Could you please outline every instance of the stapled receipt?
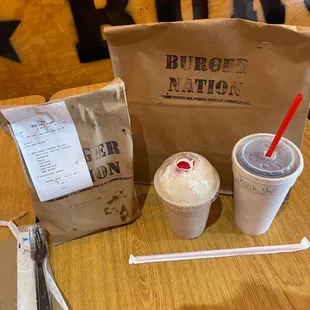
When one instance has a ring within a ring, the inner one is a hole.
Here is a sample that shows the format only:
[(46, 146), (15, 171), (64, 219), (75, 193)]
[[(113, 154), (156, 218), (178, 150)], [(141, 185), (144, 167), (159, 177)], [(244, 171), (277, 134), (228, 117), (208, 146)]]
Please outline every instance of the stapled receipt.
[(47, 105), (31, 106), (26, 106), (1, 110), (2, 113), (9, 122), (26, 164), (31, 178), (39, 198), (43, 202), (89, 187), (93, 186), (93, 184), (84, 156), (77, 132), (73, 121), (64, 102), (62, 101)]

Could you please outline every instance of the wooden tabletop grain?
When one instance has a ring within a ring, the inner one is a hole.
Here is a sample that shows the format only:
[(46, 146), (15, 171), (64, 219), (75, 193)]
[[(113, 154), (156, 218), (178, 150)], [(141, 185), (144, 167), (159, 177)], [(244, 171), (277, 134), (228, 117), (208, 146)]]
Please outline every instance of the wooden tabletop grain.
[[(259, 236), (250, 236), (242, 233), (236, 226), (233, 219), (233, 199), (228, 196), (220, 196), (212, 206), (207, 229), (199, 238), (192, 240), (182, 240), (172, 234), (159, 202), (152, 187), (136, 185), (140, 203), (143, 207), (143, 216), (130, 225), (79, 239), (57, 246), (50, 246), (50, 259), (56, 280), (71, 309), (91, 310), (100, 309), (176, 309), (180, 310), (227, 309), (310, 309), (310, 251), (270, 255), (234, 257), (202, 260), (136, 265), (128, 265), (129, 254), (142, 255), (228, 248), (297, 243), (305, 236), (310, 238), (310, 210), (308, 202), (310, 198), (308, 183), (310, 179), (310, 123), (308, 122), (302, 149), (305, 161), (305, 169), (292, 190), (290, 201), (282, 206), (273, 224), (266, 234)], [(30, 210), (30, 215), (17, 224), (33, 221), (30, 199), (13, 143), (0, 132), (0, 200), (0, 219), (7, 219), (26, 209)], [(53, 96), (53, 99), (69, 96), (89, 90), (86, 86), (73, 90), (63, 91)], [(7, 228), (0, 228), (0, 239), (8, 238)], [(27, 103), (23, 98), (20, 104)]]

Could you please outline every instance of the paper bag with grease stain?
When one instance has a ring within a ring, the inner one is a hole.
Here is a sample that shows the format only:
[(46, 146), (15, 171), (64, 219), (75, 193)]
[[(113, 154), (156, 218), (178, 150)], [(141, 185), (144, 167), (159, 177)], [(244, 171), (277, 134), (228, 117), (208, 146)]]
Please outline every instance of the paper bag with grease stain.
[(146, 24), (105, 28), (115, 76), (121, 77), (126, 83), (127, 95), (132, 124), (134, 144), (135, 172), (136, 181), (150, 184), (157, 169), (165, 159), (174, 153), (182, 151), (194, 151), (206, 157), (219, 172), (221, 179), (221, 192), (232, 193), (232, 184), (231, 154), (234, 144), (245, 135), (261, 132), (275, 133), (296, 94), (301, 93), (305, 96), (285, 136), (300, 147), (307, 115), (310, 90), (310, 77), (309, 73), (310, 47), (309, 28), (272, 25), (233, 19), (224, 20), (214, 19), (167, 23)]
[[(27, 167), (14, 136), (17, 147), (30, 191), (32, 195), (33, 205), (38, 217), (50, 234), (55, 243), (64, 242), (99, 231), (130, 223), (136, 219), (141, 214), (134, 190), (133, 171), (133, 153), (132, 138), (124, 84), (120, 79), (116, 79), (109, 85), (98, 91), (58, 100), (56, 101), (64, 101), (74, 123), (93, 183), (93, 186), (53, 199), (44, 202), (40, 201), (34, 186)], [(12, 135), (11, 126), (0, 111), (0, 126)], [(70, 157), (62, 160), (71, 161)], [(43, 105), (53, 104), (48, 102)], [(54, 130), (49, 133), (53, 134)], [(61, 137), (61, 133), (57, 134)]]

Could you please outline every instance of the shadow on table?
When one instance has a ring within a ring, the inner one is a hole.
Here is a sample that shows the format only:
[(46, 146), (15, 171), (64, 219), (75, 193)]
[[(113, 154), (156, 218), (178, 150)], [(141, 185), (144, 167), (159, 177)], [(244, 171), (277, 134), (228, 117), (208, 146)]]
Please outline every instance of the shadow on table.
[(144, 193), (137, 193), (137, 196), (138, 202), (140, 206), (141, 210), (142, 210), (145, 204), (146, 198), (147, 200), (148, 193), (150, 189), (151, 186), (147, 185), (141, 185), (139, 186), (143, 186), (144, 190), (143, 188)]
[[(223, 215), (223, 200), (222, 202), (223, 197), (219, 196), (218, 196), (216, 200), (212, 203), (209, 215), (207, 222), (206, 230), (207, 230), (206, 233), (216, 233), (220, 232), (224, 234), (242, 234), (242, 233), (237, 227), (234, 222), (233, 216), (229, 213), (227, 213)], [(228, 219), (227, 217), (227, 222), (223, 224), (223, 222), (214, 230), (207, 229), (219, 220), (221, 216), (229, 217)], [(224, 204), (225, 206), (225, 201)]]
[(277, 214), (278, 215), (282, 213), (282, 212), (286, 212), (289, 207), (290, 209), (290, 205), (289, 200), (287, 200), (283, 202)]
[[(294, 295), (294, 301), (290, 299), (286, 292), (280, 287), (276, 285), (276, 290), (272, 285), (268, 286), (258, 283), (252, 282), (254, 283), (243, 283), (240, 288), (238, 294), (230, 299), (227, 299), (227, 293), (225, 300), (222, 301), (215, 305), (204, 305), (186, 304), (177, 309), (180, 310), (217, 310), (242, 309), (294, 309), (298, 303), (298, 309), (308, 309), (310, 304), (310, 296), (302, 295), (296, 296), (297, 294)], [(255, 296), (255, 298), (250, 300), (249, 296)]]
[(219, 218), (221, 216), (222, 210), (222, 203), (219, 195), (214, 202), (212, 204), (210, 210), (209, 216), (207, 222), (207, 228), (211, 226), (216, 223), (216, 222)]

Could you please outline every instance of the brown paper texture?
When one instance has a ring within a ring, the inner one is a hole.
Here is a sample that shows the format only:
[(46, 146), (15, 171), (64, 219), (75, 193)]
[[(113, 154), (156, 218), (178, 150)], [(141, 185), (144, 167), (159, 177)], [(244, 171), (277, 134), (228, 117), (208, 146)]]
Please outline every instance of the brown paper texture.
[(14, 238), (10, 238), (10, 239), (0, 242), (0, 275), (1, 279), (0, 284), (0, 310), (15, 310), (16, 306), (17, 298), (16, 300), (17, 292), (17, 267), (16, 263), (17, 249), (17, 243)]
[(106, 32), (114, 73), (125, 81), (134, 141), (135, 171), (136, 182), (151, 183), (156, 171), (163, 161), (171, 155), (181, 151), (193, 151), (205, 156), (219, 172), (221, 180), (221, 192), (232, 193), (232, 184), (231, 153), (234, 145), (238, 140), (246, 135), (260, 132), (275, 133), (295, 96), (298, 92), (304, 94), (304, 99), (284, 136), (299, 146), (301, 145), (309, 101), (309, 72), (310, 46), (309, 29), (290, 26), (270, 25), (235, 19), (213, 19), (168, 23), (160, 23), (106, 28)]
[[(51, 235), (55, 243), (63, 242), (106, 229), (130, 223), (140, 215), (140, 209), (135, 196), (133, 176), (133, 151), (132, 138), (124, 85), (121, 79), (117, 79), (106, 87), (98, 91), (56, 101), (64, 101), (74, 122), (91, 176), (95, 186), (68, 195), (45, 202), (40, 202), (29, 175), (27, 168), (20, 152), (19, 153), (33, 201), (33, 205), (40, 221)], [(9, 131), (11, 127), (0, 112), (0, 126)]]

